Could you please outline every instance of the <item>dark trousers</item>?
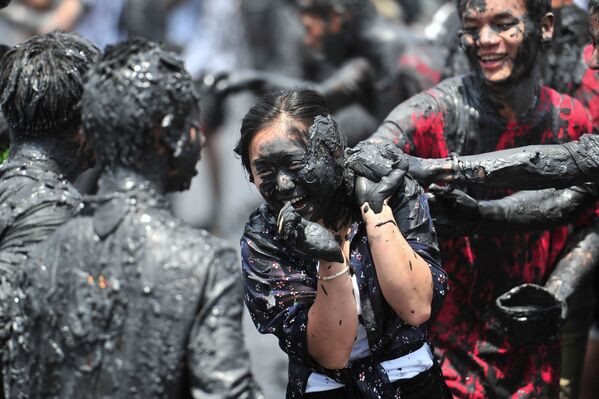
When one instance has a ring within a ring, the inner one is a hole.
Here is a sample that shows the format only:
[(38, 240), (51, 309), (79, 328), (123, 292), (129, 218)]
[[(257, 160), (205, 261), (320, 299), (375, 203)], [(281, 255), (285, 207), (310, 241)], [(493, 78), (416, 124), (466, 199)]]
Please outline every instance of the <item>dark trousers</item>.
[[(387, 399), (393, 399), (401, 397), (401, 399), (451, 399), (452, 396), (443, 378), (440, 368), (436, 364), (428, 370), (410, 379), (396, 381), (392, 384), (396, 389), (396, 395), (392, 398), (384, 398)], [(347, 393), (343, 387), (335, 390), (305, 394), (305, 399), (353, 399), (354, 397)]]

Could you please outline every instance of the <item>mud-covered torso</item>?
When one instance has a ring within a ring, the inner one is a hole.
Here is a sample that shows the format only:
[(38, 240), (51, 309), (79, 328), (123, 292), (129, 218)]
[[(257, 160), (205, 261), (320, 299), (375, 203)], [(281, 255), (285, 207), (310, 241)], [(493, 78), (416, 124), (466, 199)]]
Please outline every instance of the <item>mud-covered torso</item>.
[[(511, 288), (523, 283), (544, 284), (552, 270), (568, 236), (568, 227), (551, 231), (511, 234), (481, 234), (455, 239), (440, 241), (442, 263), (450, 277), (451, 291), (431, 331), (433, 343), (445, 353), (444, 371), (452, 389), (465, 395), (469, 392), (476, 398), (522, 393), (524, 398), (551, 397), (557, 388), (559, 370), (555, 366), (554, 351), (545, 346), (535, 349), (514, 347), (510, 338), (500, 335), (487, 323), (496, 298)], [(498, 115), (499, 107), (485, 100), (472, 75), (445, 80), (434, 88), (409, 100), (395, 109), (375, 135), (389, 139), (408, 153), (427, 158), (443, 158), (454, 152), (460, 155), (474, 154), (535, 144), (556, 144), (574, 140), (590, 129), (589, 117), (581, 103), (545, 87), (541, 87), (532, 110), (515, 121), (507, 122)], [(493, 199), (505, 196), (508, 191), (482, 188), (468, 193), (478, 199)], [(531, 377), (541, 366), (546, 369), (546, 379)], [(512, 353), (514, 356), (498, 356), (498, 353)]]
[(59, 227), (78, 213), (81, 202), (81, 196), (68, 181), (57, 173), (59, 167), (46, 157), (38, 153), (24, 153), (0, 165), (0, 345), (4, 345), (13, 331), (21, 328), (20, 320), (14, 318), (12, 306), (23, 297), (22, 292), (16, 286), (16, 281), (32, 251)]
[[(187, 398), (191, 389), (187, 374), (190, 331), (199, 316), (208, 324), (214, 315), (200, 315), (210, 282), (210, 269), (216, 252), (229, 249), (223, 243), (204, 232), (191, 229), (175, 219), (165, 207), (162, 197), (128, 196), (123, 195), (91, 202), (83, 215), (73, 220), (58, 231), (36, 254), (20, 284), (26, 295), (27, 305), (20, 310), (25, 328), (12, 336), (11, 366), (5, 373), (5, 385), (9, 387), (9, 398), (29, 397), (34, 398)], [(206, 358), (217, 356), (215, 347), (211, 353), (205, 353)]]
[(13, 265), (5, 267), (16, 267), (25, 260), (28, 254), (34, 246), (45, 239), (57, 228), (78, 212), (81, 201), (80, 195), (65, 177), (56, 172), (57, 166), (38, 154), (29, 154), (6, 162), (0, 166), (0, 263)]

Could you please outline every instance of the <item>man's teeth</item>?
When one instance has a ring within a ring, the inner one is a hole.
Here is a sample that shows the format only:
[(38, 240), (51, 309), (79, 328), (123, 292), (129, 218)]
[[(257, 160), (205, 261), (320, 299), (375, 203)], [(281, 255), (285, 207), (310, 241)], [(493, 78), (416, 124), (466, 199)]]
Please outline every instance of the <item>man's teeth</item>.
[(506, 56), (504, 55), (484, 55), (486, 56), (481, 56), (480, 59), (485, 62), (490, 61), (494, 61), (502, 59)]
[(290, 200), (291, 204), (294, 205), (299, 202), (305, 199), (305, 196), (301, 196), (303, 197), (297, 197), (293, 199)]

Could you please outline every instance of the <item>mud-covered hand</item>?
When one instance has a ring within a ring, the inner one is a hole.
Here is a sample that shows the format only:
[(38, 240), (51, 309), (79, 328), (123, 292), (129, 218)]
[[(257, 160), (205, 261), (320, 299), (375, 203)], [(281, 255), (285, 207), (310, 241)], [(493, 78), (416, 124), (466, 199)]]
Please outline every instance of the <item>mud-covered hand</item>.
[(362, 176), (374, 182), (379, 182), (382, 177), (390, 174), (393, 169), (408, 169), (408, 161), (403, 152), (393, 144), (386, 142), (364, 141), (359, 143), (354, 147), (346, 150), (346, 155), (345, 166), (353, 170), (357, 176)]
[(385, 201), (390, 197), (404, 184), (405, 176), (407, 173), (407, 169), (393, 169), (389, 175), (381, 177), (380, 182), (375, 182), (364, 177), (357, 177), (354, 191), (355, 190), (356, 199), (360, 207), (367, 203), (370, 208), (377, 214), (381, 212)]
[(451, 182), (453, 178), (452, 161), (447, 159), (427, 159), (406, 155), (407, 161), (408, 159), (410, 175), (417, 180), (420, 184), (425, 185), (432, 183)]
[(321, 259), (327, 261), (344, 263), (344, 259), (340, 245), (332, 233), (323, 226), (317, 223), (311, 222), (301, 217), (294, 209), (292, 205), (288, 202), (283, 207), (279, 213), (277, 224), (278, 233), (282, 236), (284, 240), (300, 253), (317, 259)]
[(446, 207), (452, 210), (452, 212), (459, 216), (479, 216), (479, 202), (461, 190), (444, 187), (433, 184), (429, 186), (429, 192), (435, 196), (435, 201), (444, 203)]
[(264, 86), (265, 82), (263, 73), (253, 70), (236, 70), (238, 71), (225, 72), (214, 75), (212, 83), (214, 92), (221, 97), (225, 97), (232, 94), (247, 90), (254, 92), (259, 92)]
[(435, 227), (438, 234), (445, 237), (457, 237), (471, 234), (481, 220), (478, 207), (478, 201), (460, 190), (454, 190), (435, 185), (431, 185), (427, 194), (428, 202)]

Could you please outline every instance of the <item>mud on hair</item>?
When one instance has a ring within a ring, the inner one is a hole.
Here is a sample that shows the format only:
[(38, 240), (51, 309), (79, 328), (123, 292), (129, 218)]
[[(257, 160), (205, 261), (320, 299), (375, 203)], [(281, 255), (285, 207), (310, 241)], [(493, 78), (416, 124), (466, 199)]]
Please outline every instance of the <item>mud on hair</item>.
[(285, 90), (272, 93), (261, 98), (247, 113), (243, 119), (241, 129), (241, 136), (235, 148), (235, 152), (241, 157), (242, 163), (248, 174), (251, 176), (251, 169), (249, 157), (249, 150), (251, 142), (258, 132), (270, 126), (274, 123), (283, 115), (298, 123), (307, 133), (314, 120), (318, 116), (327, 116), (329, 113), (325, 98), (319, 93), (313, 90), (307, 89), (297, 89), (293, 90)]
[(194, 88), (192, 78), (185, 69), (182, 60), (175, 54), (146, 39), (132, 39), (113, 46), (108, 47), (104, 56), (90, 72), (83, 99), (83, 121), (84, 133), (95, 152), (98, 162), (102, 165), (113, 165), (134, 166), (149, 152), (154, 152), (157, 136), (174, 152), (182, 137), (199, 119), (199, 98)]
[[(542, 17), (546, 14), (551, 11), (551, 0), (525, 0), (526, 6), (531, 19), (534, 23), (540, 25), (542, 21)], [(468, 4), (472, 0), (457, 0), (458, 14), (462, 16)]]
[(99, 51), (91, 42), (76, 34), (56, 31), (42, 36), (35, 36), (23, 43), (8, 50), (0, 60), (0, 106), (8, 124), (12, 129), (16, 139), (22, 137), (49, 136), (64, 133), (71, 133), (79, 129), (81, 121), (81, 100), (86, 73), (98, 57)]

